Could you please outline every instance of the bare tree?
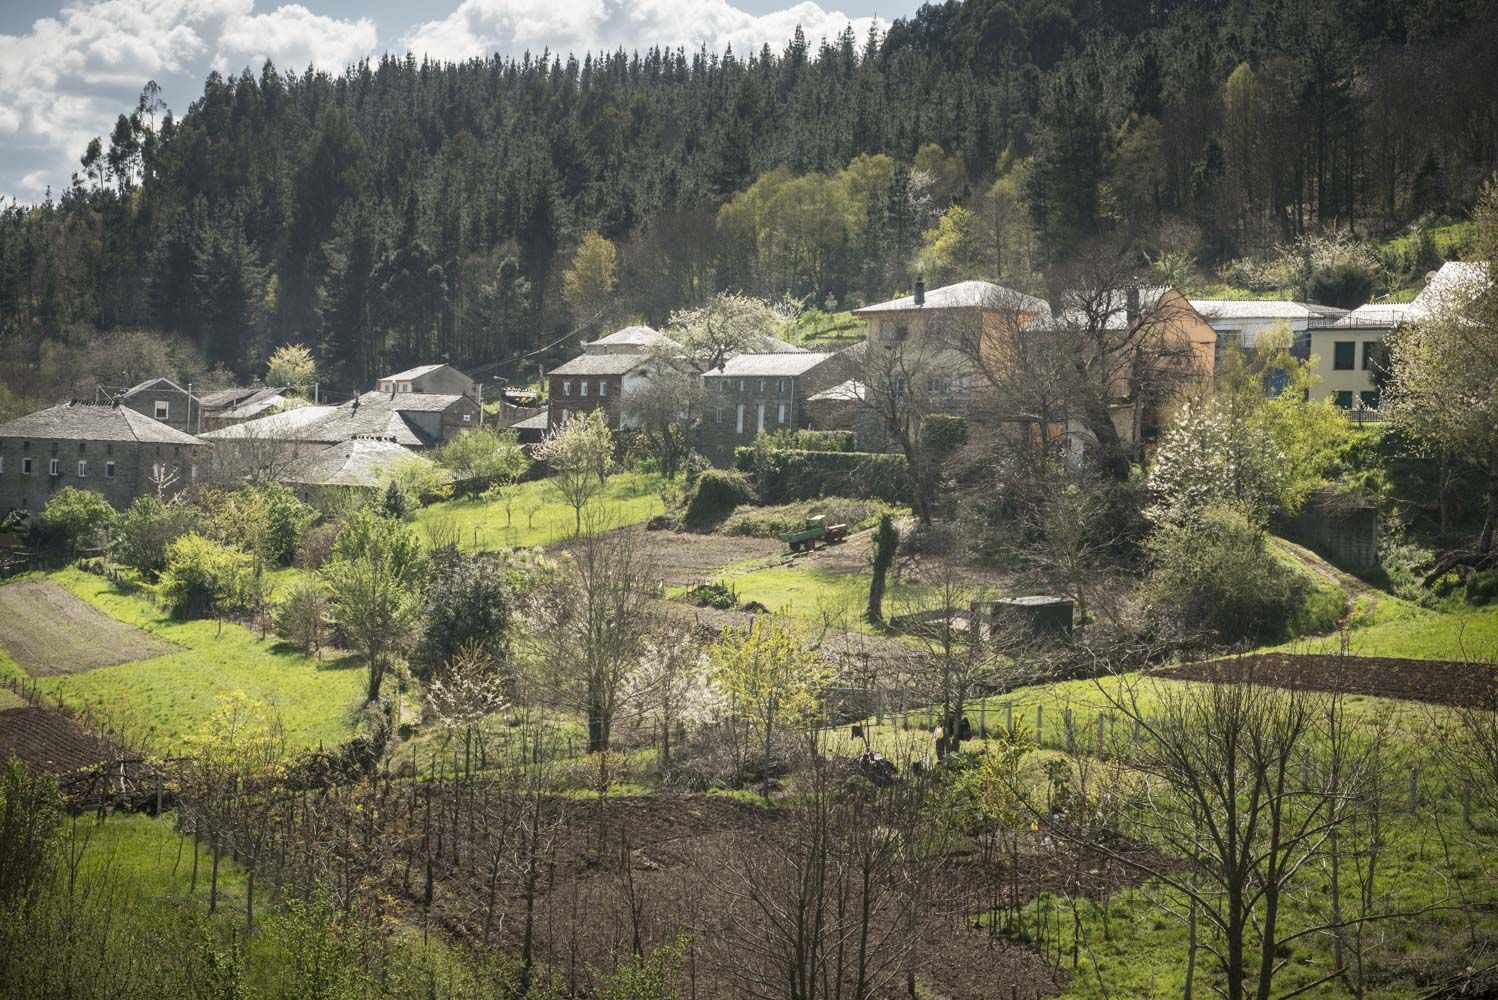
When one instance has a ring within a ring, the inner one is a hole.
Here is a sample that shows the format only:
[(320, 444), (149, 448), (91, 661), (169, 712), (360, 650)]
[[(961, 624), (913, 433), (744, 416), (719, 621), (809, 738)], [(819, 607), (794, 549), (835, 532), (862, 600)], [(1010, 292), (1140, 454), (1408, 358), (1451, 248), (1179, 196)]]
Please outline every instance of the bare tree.
[(694, 434), (702, 419), (707, 402), (707, 395), (701, 378), (682, 369), (680, 359), (659, 355), (646, 367), (642, 383), (631, 389), (621, 402), (621, 417), (626, 426), (638, 432), (646, 450), (656, 461), (660, 471), (672, 478), (682, 469), (691, 450)]
[(654, 615), (655, 570), (634, 532), (606, 529), (608, 525), (592, 513), (579, 523), (585, 529), (559, 558), (553, 576), (529, 598), (525, 611), (531, 623), (525, 639), (535, 670), (549, 680), (559, 702), (583, 714), (587, 720), (589, 753), (609, 749), (612, 728), (628, 690), (625, 681), (637, 664)]

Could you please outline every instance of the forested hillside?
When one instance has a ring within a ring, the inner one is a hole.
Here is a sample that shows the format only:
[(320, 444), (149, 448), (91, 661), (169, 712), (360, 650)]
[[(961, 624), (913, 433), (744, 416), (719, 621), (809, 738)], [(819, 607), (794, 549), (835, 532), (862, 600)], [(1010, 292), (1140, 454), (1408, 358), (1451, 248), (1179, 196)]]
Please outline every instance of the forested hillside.
[(334, 75), (277, 71), (206, 80), (202, 97), (174, 115), (147, 88), (137, 109), (82, 154), (74, 184), (45, 203), (0, 211), (0, 316), (6, 409), (159, 371), (201, 381), (260, 373), (271, 349), (285, 341), (313, 344), (338, 389), (365, 385), (376, 370), (441, 356), (475, 368), (548, 345), (580, 325), (610, 326), (635, 317), (654, 323), (724, 287), (842, 308), (907, 289), (917, 267), (934, 278), (984, 275), (1020, 285), (1098, 235), (1129, 241), (1142, 262), (1166, 259), (1209, 273), (1223, 261), (1322, 230), (1379, 238), (1464, 212), (1498, 162), (1498, 78), (1490, 71), (1498, 5), (1480, 0), (1242, 0), (1226, 3), (956, 0), (924, 9), (877, 38), (793, 39), (780, 52), (552, 54), (438, 65), (391, 57)]

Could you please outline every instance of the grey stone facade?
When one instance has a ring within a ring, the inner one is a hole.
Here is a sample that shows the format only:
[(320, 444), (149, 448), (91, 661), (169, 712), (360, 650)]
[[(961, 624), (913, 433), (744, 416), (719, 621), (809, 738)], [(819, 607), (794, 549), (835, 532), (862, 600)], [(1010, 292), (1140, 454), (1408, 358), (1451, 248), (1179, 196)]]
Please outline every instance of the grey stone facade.
[(120, 398), (120, 402), (134, 411), (184, 433), (193, 434), (202, 431), (203, 409), (201, 401), (182, 387), (166, 378), (154, 378), (141, 383), (128, 390)]
[(838, 383), (842, 369), (830, 354), (799, 353), (795, 354), (739, 355), (729, 360), (723, 367), (704, 374), (703, 381), (708, 399), (700, 446), (703, 453), (717, 465), (731, 465), (735, 448), (751, 444), (759, 433), (807, 427), (806, 399)]
[(0, 425), (0, 513), (18, 509), (42, 511), (52, 496), (67, 486), (99, 492), (116, 508), (123, 508), (140, 495), (157, 493), (157, 480), (176, 478), (167, 492), (184, 489), (195, 480), (203, 446), (198, 440), (124, 406), (71, 403), (52, 407)]

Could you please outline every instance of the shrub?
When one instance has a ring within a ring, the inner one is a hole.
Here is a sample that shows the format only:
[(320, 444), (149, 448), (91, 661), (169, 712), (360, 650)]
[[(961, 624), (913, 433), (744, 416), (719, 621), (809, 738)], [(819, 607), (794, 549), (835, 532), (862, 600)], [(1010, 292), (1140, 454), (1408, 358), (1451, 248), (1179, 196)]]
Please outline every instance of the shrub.
[(1352, 309), (1367, 302), (1371, 296), (1374, 285), (1374, 274), (1365, 264), (1351, 262), (1340, 262), (1319, 270), (1310, 279), (1309, 290), (1312, 300), (1340, 308)]
[(1201, 508), (1199, 516), (1163, 522), (1146, 543), (1153, 565), (1145, 592), (1150, 606), (1174, 613), (1187, 627), (1208, 629), (1224, 642), (1252, 639), (1276, 640), (1285, 636), (1294, 611), (1304, 597), (1304, 582), (1267, 548), (1265, 532), (1238, 509), (1216, 504)]
[(119, 519), (113, 534), (112, 553), (113, 558), (145, 575), (154, 577), (165, 568), (168, 548), (177, 539), (197, 530), (199, 523), (198, 511), (176, 500), (165, 502), (154, 496), (143, 496), (134, 501)]
[(274, 626), (277, 635), (308, 653), (320, 652), (325, 634), (328, 609), (326, 590), (320, 580), (312, 579), (299, 581), (293, 585), (283, 600), (277, 605), (274, 618)]
[(38, 526), (50, 543), (64, 548), (71, 553), (97, 545), (101, 539), (101, 533), (113, 526), (118, 515), (100, 493), (66, 486), (50, 499), (44, 511), (34, 523), (33, 534)]
[(280, 565), (289, 565), (297, 553), (305, 533), (316, 516), (312, 508), (303, 502), (288, 488), (280, 484), (272, 484), (265, 489), (264, 505), (265, 529), (264, 541), (266, 557)]
[(798, 429), (764, 432), (756, 437), (753, 447), (764, 447), (774, 450), (798, 450), (828, 452), (852, 452), (857, 450), (856, 432), (844, 430), (820, 430)]
[(722, 610), (732, 610), (738, 606), (738, 596), (736, 590), (730, 585), (722, 581), (714, 581), (693, 585), (684, 593), (689, 602), (700, 607), (706, 607)]
[(828, 497), (817, 500), (801, 501), (769, 507), (739, 507), (725, 520), (718, 530), (723, 534), (763, 538), (771, 538), (803, 526), (807, 518), (815, 514), (825, 514), (829, 523), (846, 523), (851, 531), (857, 531), (877, 521), (881, 515), (898, 513), (899, 508), (875, 499), (852, 499), (844, 497)]
[(731, 514), (738, 505), (758, 503), (758, 497), (748, 476), (738, 471), (713, 469), (702, 472), (692, 485), (686, 497), (683, 518), (684, 524), (695, 527), (702, 527), (719, 522)]
[(874, 498), (893, 503), (908, 503), (910, 494), (906, 461), (901, 455), (864, 452), (827, 452), (749, 447), (741, 447), (736, 451), (735, 466), (752, 477), (753, 485), (764, 503), (778, 504), (833, 495), (863, 499)]
[(220, 544), (195, 532), (178, 537), (168, 546), (165, 566), (156, 589), (157, 599), (174, 617), (187, 618), (218, 617), (242, 608), (250, 591), (250, 558), (247, 554)]
[(497, 558), (447, 550), (433, 553), (424, 591), (422, 619), (411, 661), (424, 678), (451, 660), (464, 646), (475, 646), (492, 662), (497, 662), (508, 650), (510, 629), (514, 612), (514, 602), (504, 567)]
[(307, 569), (319, 569), (330, 557), (342, 526), (341, 522), (336, 521), (310, 527), (304, 534), (294, 556), (294, 563), (297, 567)]

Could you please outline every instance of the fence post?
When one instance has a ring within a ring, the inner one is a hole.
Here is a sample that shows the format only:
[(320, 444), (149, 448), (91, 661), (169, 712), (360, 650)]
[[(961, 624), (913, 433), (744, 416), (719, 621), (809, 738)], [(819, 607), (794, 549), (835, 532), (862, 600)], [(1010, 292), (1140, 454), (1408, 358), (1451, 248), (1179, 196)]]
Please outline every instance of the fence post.
[(1043, 705), (1037, 703), (1035, 713), (1035, 738), (1038, 746), (1044, 746), (1043, 733)]
[(1074, 728), (1072, 711), (1069, 706), (1064, 709), (1064, 745), (1067, 753), (1072, 753), (1074, 749)]
[(1013, 701), (1005, 702), (1005, 730), (1008, 735), (1012, 737), (1014, 733)]
[(979, 724), (979, 739), (987, 739), (986, 726), (986, 700), (979, 702), (979, 713), (980, 717)]
[(1100, 753), (1105, 745), (1105, 729), (1106, 715), (1103, 713), (1099, 713), (1096, 720), (1097, 734), (1097, 741)]

